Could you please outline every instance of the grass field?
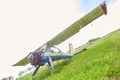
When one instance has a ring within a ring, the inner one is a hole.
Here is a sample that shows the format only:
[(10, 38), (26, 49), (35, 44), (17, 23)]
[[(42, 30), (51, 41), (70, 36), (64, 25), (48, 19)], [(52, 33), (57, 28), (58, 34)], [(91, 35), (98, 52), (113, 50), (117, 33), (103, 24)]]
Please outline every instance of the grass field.
[(85, 46), (89, 49), (75, 56), (71, 59), (67, 59), (55, 62), (55, 71), (50, 70), (45, 66), (41, 68), (38, 72), (36, 76), (35, 76), (31, 79), (30, 78), (30, 74), (27, 75), (19, 79), (21, 80), (120, 80), (120, 29), (118, 29), (118, 30), (109, 34), (94, 42), (90, 45)]

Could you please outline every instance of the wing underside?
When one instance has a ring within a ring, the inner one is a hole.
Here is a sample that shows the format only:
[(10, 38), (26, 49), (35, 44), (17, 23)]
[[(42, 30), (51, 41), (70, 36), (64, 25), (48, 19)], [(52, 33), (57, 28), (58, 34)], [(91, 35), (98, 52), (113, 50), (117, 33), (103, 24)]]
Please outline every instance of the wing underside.
[(52, 39), (49, 41), (48, 42), (49, 46), (52, 46), (57, 45), (61, 43), (75, 34), (79, 32), (79, 30), (91, 22), (99, 17), (104, 14), (107, 14), (107, 11), (105, 2), (103, 3), (97, 7), (87, 14), (81, 18), (73, 24), (63, 31), (56, 36)]

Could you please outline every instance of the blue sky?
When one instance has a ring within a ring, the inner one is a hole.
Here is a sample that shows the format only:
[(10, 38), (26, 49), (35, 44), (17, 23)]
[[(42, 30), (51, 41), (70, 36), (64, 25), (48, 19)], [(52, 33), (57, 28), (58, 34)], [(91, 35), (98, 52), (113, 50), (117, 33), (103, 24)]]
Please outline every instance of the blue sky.
[(86, 12), (91, 9), (103, 2), (105, 1), (107, 4), (108, 5), (118, 0), (79, 0), (79, 5), (80, 9), (82, 12)]

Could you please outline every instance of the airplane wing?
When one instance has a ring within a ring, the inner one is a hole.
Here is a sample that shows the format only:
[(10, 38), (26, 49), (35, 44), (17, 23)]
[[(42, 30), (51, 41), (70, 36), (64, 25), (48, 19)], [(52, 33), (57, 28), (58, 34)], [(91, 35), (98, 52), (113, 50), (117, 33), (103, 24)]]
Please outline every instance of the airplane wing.
[(28, 64), (29, 62), (28, 63), (28, 58), (26, 57), (24, 58), (15, 64), (11, 66), (24, 66)]
[(107, 14), (107, 11), (105, 1), (104, 3), (97, 7), (93, 10), (81, 18), (73, 24), (63, 31), (56, 36), (52, 39), (49, 41), (48, 42), (49, 46), (59, 45), (61, 43), (75, 34), (79, 32), (79, 30), (91, 22), (99, 17), (104, 14)]
[[(106, 15), (107, 14), (107, 10), (105, 2), (103, 3), (102, 4), (98, 6), (90, 12), (78, 20), (66, 29), (50, 40), (46, 43), (43, 45), (47, 45), (46, 44), (50, 46), (51, 47), (55, 46), (53, 45), (58, 45), (67, 39), (79, 32), (79, 30), (85, 26), (99, 17), (104, 14)], [(23, 59), (19, 62), (14, 65), (15, 66), (23, 66), (27, 64), (28, 64), (28, 60), (25, 58)], [(41, 50), (41, 47), (40, 47), (34, 51), (39, 51), (40, 48)]]

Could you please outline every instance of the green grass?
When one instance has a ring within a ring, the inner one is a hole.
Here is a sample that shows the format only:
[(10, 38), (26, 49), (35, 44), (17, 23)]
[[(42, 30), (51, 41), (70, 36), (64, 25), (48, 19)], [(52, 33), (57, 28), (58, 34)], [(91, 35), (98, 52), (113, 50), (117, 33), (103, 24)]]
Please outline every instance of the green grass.
[[(87, 45), (88, 50), (85, 51), (75, 56), (71, 59), (67, 59), (55, 62), (55, 71), (50, 70), (45, 66), (40, 69), (37, 74), (37, 75), (32, 78), (32, 80), (118, 80), (120, 79), (120, 29), (116, 31), (111, 33), (98, 40), (94, 42), (90, 45), (89, 46)], [(21, 78), (19, 79), (21, 80), (31, 80), (30, 78), (30, 74), (29, 74), (25, 76)], [(117, 79), (118, 77), (119, 79)]]

